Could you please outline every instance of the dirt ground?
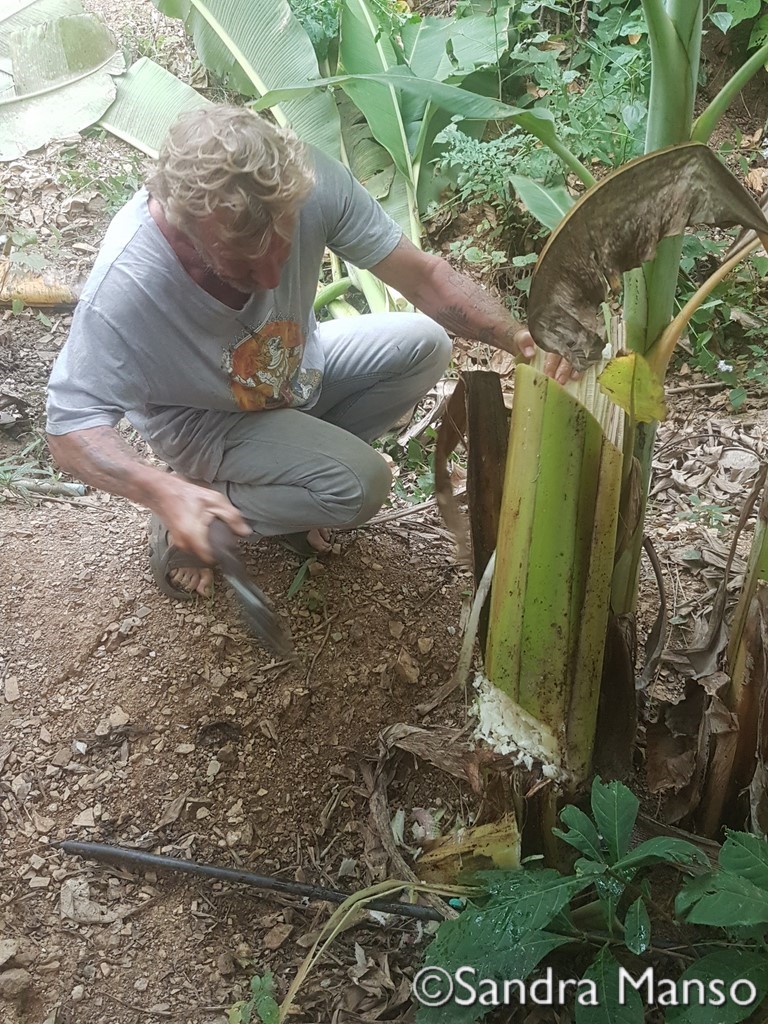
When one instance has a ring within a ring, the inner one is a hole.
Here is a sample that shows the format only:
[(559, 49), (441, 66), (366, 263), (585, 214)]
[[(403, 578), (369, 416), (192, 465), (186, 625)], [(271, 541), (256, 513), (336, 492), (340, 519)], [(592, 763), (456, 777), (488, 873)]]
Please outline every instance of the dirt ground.
[[(0, 1024), (138, 1024), (145, 1021), (222, 1024), (254, 974), (274, 971), (278, 995), (284, 994), (330, 907), (201, 878), (101, 865), (61, 853), (53, 844), (64, 839), (102, 842), (351, 892), (388, 876), (388, 863), (368, 813), (380, 731), (395, 722), (462, 725), (467, 715), (461, 698), (421, 720), (415, 708), (450, 678), (456, 663), (472, 584), (432, 506), (407, 515), (402, 501), (393, 502), (394, 516), (340, 538), (342, 547), (287, 597), (301, 563), (266, 541), (248, 552), (250, 571), (290, 622), (300, 654), (299, 666), (277, 661), (251, 641), (221, 580), (212, 600), (175, 604), (155, 591), (146, 564), (146, 511), (107, 494), (25, 501), (0, 492), (0, 981)], [(706, 615), (731, 529), (767, 448), (766, 402), (754, 394), (740, 415), (729, 413), (724, 392), (686, 371), (673, 382), (672, 416), (660, 432), (649, 527), (663, 564), (677, 644), (690, 640)], [(110, 212), (95, 177), (140, 174), (141, 158), (116, 139), (62, 141), (0, 169), (2, 193), (23, 222), (37, 230), (50, 267), (73, 279), (87, 270)], [(342, 934), (301, 992), (297, 1022), (413, 1020), (407, 985), (426, 938), (421, 923), (393, 918)], [(68, 328), (69, 313), (42, 322), (31, 310), (16, 314), (0, 312), (0, 391), (26, 402), (24, 421), (0, 429), (0, 465), (39, 439), (45, 381)], [(402, 816), (405, 858), (427, 810), (445, 834), (478, 811), (470, 790), (408, 757), (388, 788), (390, 812)], [(150, 44), (190, 80), (198, 73), (176, 22), (165, 21), (146, 0), (118, 7), (94, 0), (85, 7), (108, 12), (114, 28), (139, 49)], [(649, 625), (659, 599), (644, 569), (641, 621)], [(691, 493), (723, 514), (685, 518)], [(18, 994), (7, 979), (11, 971), (20, 979)]]

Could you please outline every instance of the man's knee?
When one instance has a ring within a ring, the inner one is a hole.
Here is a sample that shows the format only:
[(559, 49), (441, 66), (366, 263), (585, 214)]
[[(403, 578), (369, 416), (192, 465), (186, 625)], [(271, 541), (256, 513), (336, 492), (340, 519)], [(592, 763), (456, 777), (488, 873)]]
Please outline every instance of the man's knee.
[(450, 361), (452, 353), (452, 343), (446, 331), (432, 319), (423, 314), (416, 313), (413, 333), (415, 350), (418, 355), (419, 361), (425, 366), (433, 366), (438, 378), (444, 372)]
[(355, 467), (354, 474), (357, 484), (355, 498), (348, 508), (353, 518), (345, 525), (352, 526), (361, 525), (377, 513), (387, 498), (392, 482), (392, 474), (385, 460), (373, 449), (369, 447), (367, 457)]

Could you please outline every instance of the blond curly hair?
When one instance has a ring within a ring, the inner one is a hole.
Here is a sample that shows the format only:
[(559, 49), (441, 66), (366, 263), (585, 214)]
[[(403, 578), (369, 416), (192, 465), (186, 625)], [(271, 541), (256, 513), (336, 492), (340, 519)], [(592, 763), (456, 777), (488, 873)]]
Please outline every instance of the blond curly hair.
[(309, 194), (314, 184), (314, 173), (305, 147), (291, 130), (276, 127), (249, 109), (224, 104), (200, 108), (183, 114), (172, 127), (159, 155), (157, 166), (147, 183), (150, 193), (159, 201), (170, 224), (199, 242), (198, 229), (201, 220), (223, 210), (223, 215), (218, 220), (218, 242), (245, 257), (258, 257), (266, 252), (272, 232), (282, 234)]

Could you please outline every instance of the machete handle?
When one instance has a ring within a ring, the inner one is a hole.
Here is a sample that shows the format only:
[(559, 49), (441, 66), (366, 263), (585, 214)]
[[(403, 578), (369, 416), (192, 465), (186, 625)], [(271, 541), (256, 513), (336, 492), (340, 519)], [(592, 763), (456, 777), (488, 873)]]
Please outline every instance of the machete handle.
[(208, 541), (216, 562), (225, 573), (240, 578), (246, 575), (244, 565), (240, 554), (236, 535), (224, 521), (215, 517), (208, 526)]

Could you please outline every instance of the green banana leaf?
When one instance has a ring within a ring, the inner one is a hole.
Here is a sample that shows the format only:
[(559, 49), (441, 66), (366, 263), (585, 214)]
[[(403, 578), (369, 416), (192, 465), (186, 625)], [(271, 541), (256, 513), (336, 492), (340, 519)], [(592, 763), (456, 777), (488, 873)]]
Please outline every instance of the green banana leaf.
[(85, 13), (79, 0), (3, 0), (0, 16), (0, 70), (11, 73), (10, 46), (10, 37), (14, 32), (23, 31), (35, 25), (48, 21), (52, 21), (64, 16)]
[(343, 149), (342, 155), (345, 162), (355, 177), (377, 200), (381, 200), (389, 194), (395, 174), (395, 165), (388, 151), (376, 141), (363, 114), (343, 91), (337, 91), (336, 99), (340, 117)]
[[(319, 76), (317, 60), (309, 38), (291, 11), (286, 0), (197, 0), (153, 0), (158, 9), (169, 16), (182, 18), (193, 36), (200, 58), (207, 68), (228, 79), (238, 90), (250, 95), (262, 95), (299, 79), (310, 79)], [(327, 91), (290, 97), (274, 106), (273, 113), (278, 123), (291, 126), (302, 139), (338, 159), (340, 154), (340, 130), (338, 113), (332, 97)]]
[(532, 179), (523, 176), (510, 174), (509, 178), (511, 185), (518, 197), (529, 212), (550, 231), (554, 230), (573, 205), (575, 201), (570, 195), (564, 185), (546, 186)]
[(9, 37), (9, 50), (14, 76), (15, 95), (0, 99), (0, 161), (12, 160), (49, 142), (52, 138), (73, 134), (92, 124), (100, 118), (114, 100), (116, 89), (112, 76), (124, 70), (125, 64), (116, 42), (106, 25), (91, 15), (70, 15), (53, 21), (30, 26), (15, 32)]
[(345, 87), (353, 80), (362, 85), (367, 83), (388, 85), (399, 91), (427, 99), (436, 106), (469, 121), (510, 120), (557, 152), (563, 149), (556, 135), (553, 116), (549, 110), (539, 107), (526, 110), (512, 106), (491, 98), (468, 92), (453, 85), (432, 81), (415, 76), (406, 67), (399, 67), (383, 73), (334, 76), (314, 81), (297, 82), (292, 85), (266, 94), (252, 105), (258, 110), (299, 97), (315, 89), (338, 85)]
[(365, 116), (374, 136), (390, 153), (395, 164), (405, 178), (413, 185), (413, 168), (408, 140), (409, 132), (404, 122), (398, 93), (391, 84), (368, 79), (397, 66), (397, 54), (392, 41), (383, 31), (369, 0), (345, 0), (342, 7), (339, 54), (339, 68), (348, 76), (342, 84), (343, 89)]
[(117, 91), (116, 98), (99, 122), (100, 126), (155, 159), (169, 128), (182, 112), (210, 105), (210, 101), (150, 59), (145, 57), (135, 62), (126, 73), (115, 80)]
[(419, 77), (443, 81), (463, 76), (482, 67), (495, 66), (508, 47), (510, 9), (502, 5), (494, 15), (476, 15), (460, 18), (446, 18), (426, 16), (419, 20), (406, 22), (400, 30), (405, 58), (413, 73)]

